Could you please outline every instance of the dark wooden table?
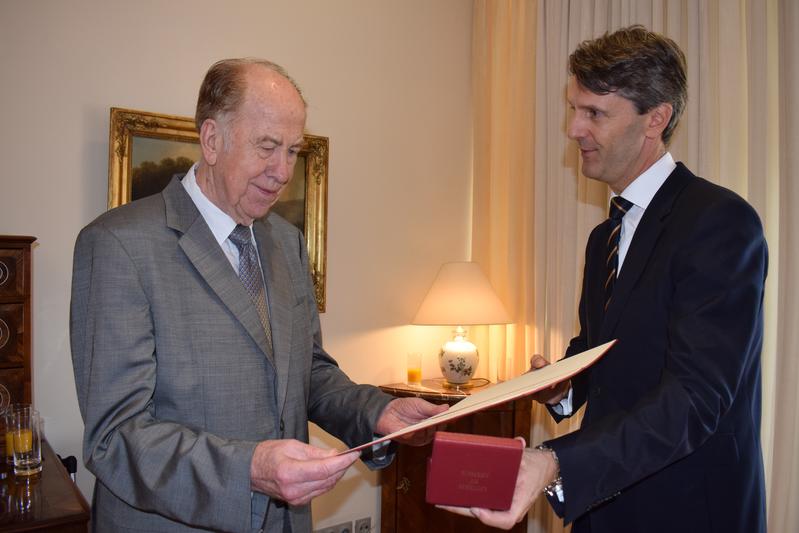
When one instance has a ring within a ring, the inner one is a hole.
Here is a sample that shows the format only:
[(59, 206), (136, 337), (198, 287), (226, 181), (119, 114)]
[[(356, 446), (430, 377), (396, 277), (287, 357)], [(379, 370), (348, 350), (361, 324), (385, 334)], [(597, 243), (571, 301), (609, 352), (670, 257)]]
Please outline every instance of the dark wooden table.
[(88, 524), (90, 516), (89, 506), (47, 441), (42, 441), (43, 467), (41, 474), (33, 476), (14, 476), (12, 469), (4, 464), (0, 465), (0, 510), (0, 531), (6, 532), (33, 531), (40, 531), (74, 533), (88, 531)]

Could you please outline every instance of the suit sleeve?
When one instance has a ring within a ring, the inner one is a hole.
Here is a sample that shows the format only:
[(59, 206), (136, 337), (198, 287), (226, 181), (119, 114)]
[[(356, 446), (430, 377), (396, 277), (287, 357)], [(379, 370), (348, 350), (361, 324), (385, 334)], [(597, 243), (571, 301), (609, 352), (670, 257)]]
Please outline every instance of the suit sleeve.
[[(320, 323), (311, 279), (309, 275), (303, 275), (301, 284), (304, 288), (304, 301), (311, 320), (311, 329), (313, 333), (313, 358), (310, 377), (309, 420), (313, 422), (351, 447), (368, 442), (374, 438), (374, 429), (380, 415), (389, 402), (394, 398), (371, 385), (359, 385), (352, 382), (340, 368), (337, 363), (323, 348)], [(305, 244), (301, 234), (298, 234), (298, 247), (301, 265), (295, 272), (304, 273), (310, 272)], [(368, 467), (385, 466), (389, 463), (382, 461), (374, 462), (364, 459)]]
[(228, 440), (172, 422), (158, 419), (153, 415), (152, 400), (156, 384), (156, 347), (151, 309), (134, 263), (115, 234), (95, 222), (80, 233), (75, 247), (70, 322), (72, 356), (80, 408), (85, 425), (83, 455), (88, 468), (106, 488), (133, 507), (158, 513), (174, 520), (213, 530), (248, 530), (250, 526), (250, 503), (249, 468), (255, 443)]
[[(767, 261), (767, 250), (759, 220), (753, 210), (743, 201), (726, 199), (703, 207), (696, 220), (682, 226), (685, 235), (681, 247), (673, 253), (670, 273), (671, 299), (669, 306), (664, 370), (659, 381), (629, 409), (595, 420), (589, 427), (549, 442), (559, 456), (565, 496), (565, 522), (569, 522), (602, 501), (691, 454), (714, 434), (738, 396), (751, 394), (743, 384), (758, 374), (762, 327), (762, 300)], [(657, 353), (640, 356), (661, 357)], [(629, 377), (619, 376), (620, 383)]]

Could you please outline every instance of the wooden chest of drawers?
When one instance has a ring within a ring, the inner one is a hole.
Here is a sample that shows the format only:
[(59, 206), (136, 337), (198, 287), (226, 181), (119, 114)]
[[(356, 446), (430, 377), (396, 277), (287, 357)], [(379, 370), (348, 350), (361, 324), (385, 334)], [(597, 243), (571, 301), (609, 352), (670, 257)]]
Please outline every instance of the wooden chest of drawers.
[(27, 236), (0, 236), (0, 383), (11, 393), (11, 402), (32, 403), (31, 379), (31, 245), (37, 239)]

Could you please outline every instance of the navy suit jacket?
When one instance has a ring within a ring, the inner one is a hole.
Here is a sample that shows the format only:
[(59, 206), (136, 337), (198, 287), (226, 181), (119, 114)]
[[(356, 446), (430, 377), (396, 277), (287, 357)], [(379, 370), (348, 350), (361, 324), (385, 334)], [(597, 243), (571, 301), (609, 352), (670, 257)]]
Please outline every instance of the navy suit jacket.
[(579, 313), (580, 333), (570, 342), (567, 357), (615, 338), (620, 341), (593, 367), (573, 381), (575, 409), (587, 404), (580, 430), (549, 442), (559, 458), (565, 498), (561, 511), (566, 523), (575, 521), (575, 532), (765, 532), (765, 495), (760, 441), (762, 306), (767, 265), (767, 248), (759, 218), (752, 207), (735, 193), (695, 176), (679, 162), (648, 206), (632, 240), (607, 311), (603, 311), (606, 246), (609, 228), (607, 220), (594, 229), (588, 241)]

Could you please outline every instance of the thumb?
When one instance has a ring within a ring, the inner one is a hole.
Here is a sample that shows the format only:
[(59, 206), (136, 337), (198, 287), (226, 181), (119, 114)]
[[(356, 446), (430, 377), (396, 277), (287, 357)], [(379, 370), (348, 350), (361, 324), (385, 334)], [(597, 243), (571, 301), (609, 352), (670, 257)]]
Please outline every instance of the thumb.
[(534, 354), (530, 361), (531, 367), (535, 369), (540, 369), (550, 364), (542, 355), (538, 354)]

